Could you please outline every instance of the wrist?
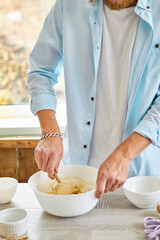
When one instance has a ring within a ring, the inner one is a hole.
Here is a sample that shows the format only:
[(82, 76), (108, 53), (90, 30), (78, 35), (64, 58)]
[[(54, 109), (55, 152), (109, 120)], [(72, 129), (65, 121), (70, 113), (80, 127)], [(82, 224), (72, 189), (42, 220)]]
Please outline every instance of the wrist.
[(40, 140), (42, 140), (46, 138), (55, 137), (57, 137), (61, 139), (62, 141), (63, 139), (63, 138), (61, 134), (55, 133), (49, 133), (42, 135), (42, 136)]
[(151, 142), (151, 140), (143, 136), (136, 132), (135, 132), (130, 136), (116, 148), (116, 152), (117, 150), (121, 156), (126, 159), (130, 162), (140, 154)]
[(40, 123), (42, 135), (44, 135), (50, 133), (56, 133), (60, 134), (60, 129), (57, 122), (55, 114), (56, 113), (52, 110), (47, 109), (45, 110), (40, 111), (37, 113)]
[(57, 126), (57, 128), (49, 128), (41, 129), (42, 136), (49, 133), (54, 133), (61, 134), (60, 130)]
[(125, 143), (124, 142), (120, 144), (115, 150), (115, 151), (118, 156), (116, 156), (122, 159), (125, 159), (126, 161), (131, 162), (134, 158), (133, 150), (130, 145), (131, 144)]

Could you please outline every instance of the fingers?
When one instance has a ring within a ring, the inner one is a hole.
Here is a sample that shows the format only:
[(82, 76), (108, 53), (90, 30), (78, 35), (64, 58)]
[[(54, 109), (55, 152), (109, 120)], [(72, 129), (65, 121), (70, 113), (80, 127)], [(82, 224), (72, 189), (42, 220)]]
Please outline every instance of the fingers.
[(116, 190), (117, 188), (121, 187), (124, 183), (124, 182), (120, 174), (117, 173), (119, 172), (108, 173), (107, 171), (102, 173), (100, 169), (98, 175), (97, 180), (97, 185), (96, 198), (101, 198), (101, 197), (103, 193), (107, 193), (108, 191), (112, 192)]
[(112, 192), (116, 190), (119, 186), (121, 182), (122, 181), (118, 178), (116, 178), (114, 182), (111, 186), (108, 191)]
[(54, 179), (54, 172), (58, 173), (58, 168), (63, 155), (61, 154), (57, 154), (59, 153), (52, 152), (50, 155), (48, 162), (47, 168), (48, 176), (52, 179)]
[(53, 151), (50, 155), (48, 162), (47, 168), (48, 176), (49, 178), (54, 179), (54, 172), (57, 170), (55, 170), (57, 159), (56, 153), (54, 152)]
[[(58, 168), (59, 168), (60, 161), (57, 163), (57, 165), (55, 166), (55, 172), (58, 173)], [(61, 160), (61, 159), (60, 159)]]
[(61, 160), (63, 156), (63, 149), (60, 145), (60, 147), (56, 147), (52, 145), (54, 144), (50, 145), (52, 144), (49, 142), (50, 146), (46, 145), (47, 146), (41, 145), (45, 143), (43, 142), (44, 143), (39, 143), (41, 144), (40, 146), (38, 145), (34, 152), (35, 156), (35, 159), (39, 169), (45, 171), (43, 172), (47, 172), (49, 177), (52, 179), (54, 179), (53, 174), (54, 176), (54, 172), (58, 173), (58, 168)]
[(119, 184), (118, 188), (122, 187), (124, 184), (126, 180), (125, 178), (125, 180), (123, 179), (121, 183), (122, 184)]
[(58, 169), (63, 156), (63, 153), (60, 153), (55, 166), (55, 172), (58, 173)]
[(41, 151), (42, 165), (42, 170), (45, 172), (47, 172), (47, 167), (50, 153), (49, 155), (49, 153), (47, 149), (43, 148)]
[(35, 155), (35, 159), (37, 163), (39, 169), (44, 171), (45, 172), (49, 172), (50, 175), (52, 173), (52, 169), (51, 171), (52, 168), (54, 173), (54, 168), (53, 164), (54, 160), (54, 155), (53, 151), (49, 152), (48, 149), (44, 148), (41, 149), (37, 148), (36, 148), (34, 153)]
[(97, 185), (96, 198), (99, 198), (97, 199), (101, 198), (101, 197), (105, 190), (107, 178), (105, 174), (105, 173), (102, 172), (102, 173), (99, 171), (97, 179)]
[(99, 169), (98, 174), (96, 182), (96, 184), (97, 186), (100, 179), (100, 171)]
[(110, 190), (114, 184), (115, 182), (115, 178), (112, 176), (111, 175), (108, 179), (105, 189), (104, 193), (105, 192), (106, 194), (109, 190), (110, 192)]
[(37, 164), (39, 169), (42, 170), (42, 159), (38, 151), (36, 150), (38, 149), (35, 149), (34, 154), (35, 160)]

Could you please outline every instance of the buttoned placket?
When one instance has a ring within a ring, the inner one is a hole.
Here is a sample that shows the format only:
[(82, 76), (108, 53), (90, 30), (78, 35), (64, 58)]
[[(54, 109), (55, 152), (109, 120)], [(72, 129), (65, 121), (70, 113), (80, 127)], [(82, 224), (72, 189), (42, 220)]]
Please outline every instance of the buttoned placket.
[[(101, 34), (99, 34), (101, 30), (100, 28), (101, 24), (102, 24), (101, 19), (98, 19), (98, 14), (100, 14), (103, 15), (97, 11), (102, 11), (102, 0), (98, 1), (100, 2), (98, 3), (97, 0), (89, 0), (89, 5), (90, 3), (92, 5), (92, 9), (90, 15), (90, 23), (92, 38), (93, 44), (94, 58), (94, 62), (95, 76), (94, 83), (92, 88), (93, 94), (88, 99), (89, 102), (88, 107), (88, 111), (86, 115), (86, 120), (84, 128), (85, 128), (84, 137), (86, 140), (82, 145), (85, 152), (86, 163), (87, 163), (89, 154), (89, 152), (91, 137), (93, 129), (93, 125), (95, 113), (95, 102), (96, 94), (97, 76), (98, 68), (100, 56), (101, 40), (102, 31)], [(98, 10), (98, 6), (97, 4), (99, 4), (99, 8)]]

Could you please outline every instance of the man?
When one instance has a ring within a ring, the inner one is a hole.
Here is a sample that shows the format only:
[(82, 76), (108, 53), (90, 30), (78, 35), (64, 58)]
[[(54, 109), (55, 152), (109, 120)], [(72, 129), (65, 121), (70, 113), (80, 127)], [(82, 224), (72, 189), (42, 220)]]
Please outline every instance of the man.
[[(35, 151), (35, 156), (39, 169), (48, 172), (49, 177), (53, 178), (54, 171), (58, 172), (58, 167), (62, 157), (65, 164), (86, 164), (99, 167), (96, 196), (100, 198), (104, 192), (113, 191), (124, 184), (127, 176), (144, 175), (160, 176), (159, 166), (160, 156), (160, 51), (160, 5), (159, 0), (108, 0), (89, 0), (57, 0), (46, 19), (42, 30), (30, 57), (31, 67), (28, 77), (28, 85), (32, 100), (31, 105), (32, 112), (38, 115), (42, 131), (43, 138), (39, 143)], [(56, 101), (54, 86), (57, 82), (57, 78), (61, 71), (64, 66), (65, 86), (67, 110), (67, 126), (65, 130), (63, 143), (60, 135), (60, 131), (55, 117)], [(52, 137), (48, 137), (47, 133), (52, 133)]]

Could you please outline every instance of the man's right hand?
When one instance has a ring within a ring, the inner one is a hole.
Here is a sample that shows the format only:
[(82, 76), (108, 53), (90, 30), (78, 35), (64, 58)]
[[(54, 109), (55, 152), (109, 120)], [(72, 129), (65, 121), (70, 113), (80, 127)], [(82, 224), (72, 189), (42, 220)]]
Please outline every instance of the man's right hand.
[(49, 137), (39, 141), (37, 146), (34, 153), (35, 153), (35, 159), (37, 163), (39, 169), (45, 171), (43, 172), (47, 172), (49, 177), (52, 179), (53, 179), (54, 172), (58, 172), (58, 168), (61, 160), (63, 156), (63, 142), (61, 138), (57, 137)]

